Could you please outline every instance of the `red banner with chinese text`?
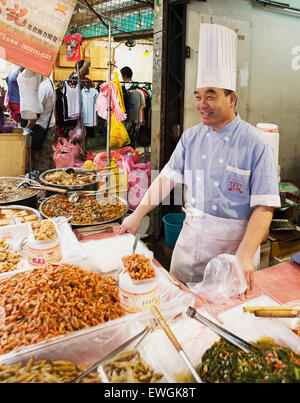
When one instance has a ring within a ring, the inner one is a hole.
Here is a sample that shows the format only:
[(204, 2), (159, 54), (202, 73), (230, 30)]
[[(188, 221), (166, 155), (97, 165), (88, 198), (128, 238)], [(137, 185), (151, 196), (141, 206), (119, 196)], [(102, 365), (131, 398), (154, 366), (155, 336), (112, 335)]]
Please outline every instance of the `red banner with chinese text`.
[(0, 0), (0, 57), (19, 66), (26, 68), (41, 75), (49, 77), (52, 71), (62, 42), (70, 20), (72, 16), (77, 0)]

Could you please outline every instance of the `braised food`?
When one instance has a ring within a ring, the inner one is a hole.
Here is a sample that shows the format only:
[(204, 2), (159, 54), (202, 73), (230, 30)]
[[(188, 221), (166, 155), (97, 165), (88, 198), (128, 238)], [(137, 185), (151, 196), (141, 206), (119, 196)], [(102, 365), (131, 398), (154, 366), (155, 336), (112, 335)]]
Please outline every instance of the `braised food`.
[(56, 231), (53, 222), (46, 220), (42, 221), (38, 221), (34, 223), (31, 224), (32, 229), (34, 237), (35, 240), (40, 241), (51, 241), (56, 239), (57, 237)]
[(12, 178), (8, 178), (6, 179), (0, 179), (0, 203), (8, 203), (13, 202), (19, 200), (25, 199), (32, 196), (37, 193), (36, 189), (27, 188), (25, 187), (17, 188), (17, 185), (23, 181), (25, 179)]
[(115, 220), (121, 217), (126, 211), (126, 205), (117, 198), (113, 196), (98, 198), (94, 195), (83, 196), (76, 202), (70, 202), (67, 195), (59, 195), (45, 201), (42, 207), (41, 211), (47, 218), (51, 218), (61, 216), (69, 217), (73, 216), (71, 220), (71, 224), (76, 225), (86, 225), (102, 223)]
[(77, 186), (84, 185), (96, 182), (97, 176), (94, 172), (90, 172), (76, 171), (69, 173), (68, 173), (64, 171), (53, 171), (55, 172), (50, 172), (46, 174), (45, 173), (44, 179), (48, 182), (56, 185), (71, 186)]
[(19, 269), (18, 268), (18, 263), (19, 263), (21, 259), (21, 255), (19, 252), (15, 252), (11, 250), (9, 245), (4, 239), (0, 239), (0, 273), (3, 273), (15, 270)]
[(30, 222), (38, 220), (38, 216), (31, 211), (32, 210), (24, 209), (16, 209), (0, 208), (0, 226)]

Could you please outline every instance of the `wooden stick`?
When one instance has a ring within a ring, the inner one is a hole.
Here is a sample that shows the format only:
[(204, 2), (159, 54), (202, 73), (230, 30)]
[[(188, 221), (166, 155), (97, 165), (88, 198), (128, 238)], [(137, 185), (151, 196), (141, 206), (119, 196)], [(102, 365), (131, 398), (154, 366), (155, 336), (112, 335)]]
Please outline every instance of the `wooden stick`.
[(93, 169), (98, 172), (98, 171), (110, 169), (117, 168), (119, 167), (115, 166), (111, 165), (111, 166), (104, 167)]
[(42, 190), (46, 190), (59, 193), (64, 194), (68, 192), (68, 190), (66, 189), (53, 187), (47, 186), (42, 186), (41, 188)]
[(269, 311), (275, 310), (276, 311), (292, 311), (290, 310), (296, 311), (300, 311), (300, 306), (282, 306), (278, 305), (280, 306), (244, 306), (243, 308), (244, 312), (251, 312), (268, 310)]
[(289, 318), (293, 318), (298, 317), (299, 313), (299, 311), (290, 310), (292, 311), (284, 310), (256, 310), (258, 311), (254, 311), (255, 316), (260, 317), (274, 317)]

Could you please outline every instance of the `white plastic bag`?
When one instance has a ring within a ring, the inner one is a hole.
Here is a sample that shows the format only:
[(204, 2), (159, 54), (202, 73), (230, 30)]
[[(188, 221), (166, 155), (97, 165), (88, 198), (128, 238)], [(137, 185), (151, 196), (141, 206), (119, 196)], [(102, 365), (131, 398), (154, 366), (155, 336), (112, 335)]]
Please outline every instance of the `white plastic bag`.
[(204, 273), (203, 281), (199, 283), (192, 283), (186, 284), (192, 293), (203, 298), (212, 303), (220, 303), (228, 301), (230, 298), (234, 298), (243, 293), (247, 288), (247, 283), (243, 271), (239, 265), (235, 255), (222, 254), (210, 260), (206, 266)]

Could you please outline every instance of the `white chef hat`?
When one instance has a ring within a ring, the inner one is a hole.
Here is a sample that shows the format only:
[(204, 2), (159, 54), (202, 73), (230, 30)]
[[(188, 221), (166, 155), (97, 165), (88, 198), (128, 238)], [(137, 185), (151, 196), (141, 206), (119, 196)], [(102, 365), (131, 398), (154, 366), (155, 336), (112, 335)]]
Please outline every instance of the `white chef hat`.
[(229, 89), (235, 92), (236, 88), (237, 54), (237, 34), (229, 28), (214, 24), (203, 24), (200, 24), (198, 66), (197, 84), (196, 88), (211, 87)]

